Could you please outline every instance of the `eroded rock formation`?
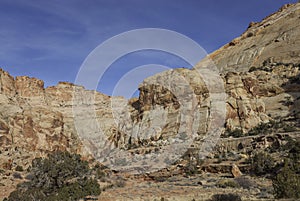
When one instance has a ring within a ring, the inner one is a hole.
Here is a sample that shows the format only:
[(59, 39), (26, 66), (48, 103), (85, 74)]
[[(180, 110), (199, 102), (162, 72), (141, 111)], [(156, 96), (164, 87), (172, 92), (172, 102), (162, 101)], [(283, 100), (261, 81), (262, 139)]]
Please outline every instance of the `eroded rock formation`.
[[(252, 23), (244, 34), (210, 55), (192, 69), (177, 69), (164, 72), (148, 78), (139, 86), (140, 94), (138, 99), (127, 100), (121, 97), (110, 97), (94, 91), (90, 91), (70, 83), (61, 82), (56, 86), (44, 88), (44, 82), (38, 79), (22, 76), (14, 78), (4, 71), (0, 69), (0, 144), (3, 164), (11, 163), (12, 167), (17, 164), (27, 165), (32, 158), (43, 155), (50, 151), (59, 150), (65, 150), (81, 153), (87, 157), (89, 152), (95, 153), (101, 144), (111, 148), (117, 147), (123, 150), (133, 150), (137, 153), (142, 153), (156, 151), (155, 148), (173, 143), (177, 141), (184, 141), (192, 135), (196, 142), (191, 144), (205, 142), (205, 135), (215, 122), (222, 122), (222, 111), (214, 109), (216, 105), (223, 106), (218, 102), (213, 101), (223, 90), (226, 94), (224, 106), (226, 109), (226, 117), (224, 121), (224, 127), (230, 130), (239, 129), (246, 131), (263, 122), (267, 122), (272, 119), (291, 117), (299, 118), (299, 102), (300, 92), (299, 88), (300, 48), (300, 3), (283, 7), (280, 11), (266, 18), (260, 23)], [(211, 79), (211, 84), (206, 82), (201, 70), (206, 67), (209, 60), (218, 68), (224, 89), (218, 85), (214, 88), (215, 80)], [(20, 160), (26, 158), (29, 160)]]

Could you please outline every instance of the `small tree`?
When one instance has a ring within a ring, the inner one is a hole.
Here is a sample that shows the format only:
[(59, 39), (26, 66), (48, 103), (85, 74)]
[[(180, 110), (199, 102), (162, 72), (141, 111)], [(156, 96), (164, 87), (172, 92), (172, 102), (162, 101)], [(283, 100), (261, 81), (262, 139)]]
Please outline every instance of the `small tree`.
[(30, 174), (26, 177), (30, 180), (18, 186), (17, 190), (11, 193), (9, 197), (5, 200), (12, 201), (22, 200), (26, 201), (33, 200), (54, 201), (58, 200), (65, 201), (72, 201), (82, 199), (89, 195), (100, 195), (100, 189), (97, 180), (93, 179), (87, 161), (82, 161), (80, 155), (75, 154), (71, 154), (67, 152), (56, 152), (48, 155), (48, 158), (37, 158), (33, 160), (30, 170)]
[(251, 159), (251, 170), (252, 170), (254, 174), (258, 175), (262, 175), (270, 173), (272, 173), (274, 166), (274, 160), (271, 155), (266, 152), (262, 152), (264, 151), (256, 153), (255, 154)]
[(287, 153), (287, 157), (285, 156), (286, 157), (283, 164), (281, 164), (280, 169), (281, 167), (279, 174), (278, 174), (272, 179), (275, 197), (278, 198), (300, 198), (300, 140), (288, 139), (288, 143), (281, 147), (281, 151), (283, 151)]
[(288, 155), (288, 157), (289, 157), (292, 169), (298, 174), (300, 174), (300, 141), (298, 140), (299, 141), (294, 141), (289, 144), (290, 148)]
[(300, 198), (300, 175), (295, 172), (292, 167), (289, 166), (289, 164), (288, 160), (285, 160), (285, 162), (284, 166), (281, 170), (281, 171), (273, 180), (273, 186), (276, 199), (277, 198)]

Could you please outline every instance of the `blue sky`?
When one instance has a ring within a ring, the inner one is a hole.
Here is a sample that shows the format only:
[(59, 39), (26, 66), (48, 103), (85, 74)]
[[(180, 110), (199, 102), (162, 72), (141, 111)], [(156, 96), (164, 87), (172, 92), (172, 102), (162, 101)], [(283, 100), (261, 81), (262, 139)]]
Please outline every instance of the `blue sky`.
[[(250, 21), (258, 21), (277, 10), (284, 4), (297, 2), (297, 0), (283, 0), (279, 1), (269, 0), (253, 1), (243, 0), (154, 0), (52, 0), (0, 0), (0, 67), (14, 75), (26, 75), (39, 78), (45, 81), (45, 86), (55, 85), (59, 81), (65, 81), (74, 82), (79, 69), (81, 65), (90, 52), (107, 39), (126, 31), (143, 28), (159, 28), (172, 30), (185, 35), (197, 42), (209, 53), (219, 48), (244, 32)], [(98, 90), (110, 95), (116, 82), (127, 72), (141, 65), (155, 64), (171, 67), (190, 67), (184, 60), (166, 53), (155, 51), (144, 51), (131, 54), (116, 61), (107, 72), (99, 84)], [(153, 66), (149, 65), (149, 75), (157, 70), (151, 71)]]

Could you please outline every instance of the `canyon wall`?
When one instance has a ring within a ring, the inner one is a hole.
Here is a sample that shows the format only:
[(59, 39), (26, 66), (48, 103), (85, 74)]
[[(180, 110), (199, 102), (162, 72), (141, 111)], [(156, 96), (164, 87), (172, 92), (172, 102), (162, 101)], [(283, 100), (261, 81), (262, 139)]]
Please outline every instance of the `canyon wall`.
[[(18, 164), (28, 166), (32, 158), (44, 155), (55, 150), (66, 150), (82, 154), (86, 157), (90, 157), (89, 153), (97, 154), (97, 144), (103, 143), (103, 138), (110, 148), (116, 147), (126, 150), (138, 149), (136, 153), (144, 153), (150, 148), (154, 150), (160, 146), (170, 144), (177, 140), (184, 140), (192, 133), (195, 146), (203, 141), (209, 129), (214, 125), (215, 121), (222, 122), (222, 111), (213, 110), (214, 106), (213, 97), (223, 90), (226, 95), (223, 106), (227, 108), (224, 120), (223, 129), (232, 130), (239, 129), (246, 131), (263, 122), (267, 122), (272, 119), (294, 118), (299, 119), (300, 80), (299, 76), (300, 60), (300, 3), (285, 6), (259, 23), (251, 23), (247, 31), (243, 34), (198, 63), (193, 69), (175, 69), (158, 74), (148, 78), (139, 86), (140, 94), (138, 98), (127, 100), (121, 97), (111, 97), (95, 91), (84, 90), (84, 87), (65, 82), (61, 82), (56, 86), (45, 88), (42, 80), (24, 76), (12, 77), (6, 72), (0, 69), (0, 145), (2, 168), (14, 167)], [(216, 92), (211, 91), (214, 85), (214, 80), (208, 84), (202, 76), (201, 69), (206, 67), (208, 61), (216, 66), (220, 74), (219, 81), (223, 82), (223, 88), (216, 85)]]

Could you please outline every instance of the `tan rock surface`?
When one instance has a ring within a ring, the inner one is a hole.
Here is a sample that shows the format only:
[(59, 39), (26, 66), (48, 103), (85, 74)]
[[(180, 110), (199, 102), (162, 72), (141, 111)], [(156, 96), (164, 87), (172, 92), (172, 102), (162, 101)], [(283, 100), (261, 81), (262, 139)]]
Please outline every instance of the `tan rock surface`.
[[(214, 122), (222, 122), (222, 118), (218, 119), (222, 111), (214, 110), (214, 106), (221, 103), (211, 101), (220, 95), (223, 89), (219, 85), (212, 89), (216, 78), (212, 76), (211, 83), (205, 82), (205, 77), (199, 76), (199, 71), (208, 66), (208, 57), (197, 64), (194, 69), (179, 69), (167, 71), (148, 78), (139, 86), (140, 94), (138, 99), (127, 100), (121, 97), (112, 97), (65, 82), (61, 82), (56, 86), (44, 88), (44, 82), (38, 79), (22, 76), (14, 78), (4, 71), (0, 70), (0, 153), (1, 169), (13, 169), (19, 164), (26, 168), (34, 157), (45, 156), (48, 152), (56, 150), (67, 150), (73, 152), (81, 153), (87, 157), (90, 151), (98, 157), (99, 146), (105, 142), (109, 148), (119, 148), (132, 151), (130, 153), (143, 155), (155, 152), (159, 148), (177, 141), (185, 141), (190, 133), (196, 140), (193, 145), (198, 145), (205, 140), (205, 134), (213, 126)], [(299, 83), (300, 53), (300, 3), (286, 6), (276, 13), (266, 18), (260, 23), (253, 23), (244, 34), (210, 55), (209, 56), (218, 68), (221, 74), (220, 80), (224, 85), (224, 90), (227, 95), (224, 105), (226, 112), (225, 127), (230, 130), (239, 129), (246, 131), (263, 122), (278, 118), (300, 117), (300, 93)], [(160, 161), (153, 165), (159, 166)], [(83, 138), (79, 133), (85, 133)]]
[[(80, 152), (81, 148), (77, 132), (83, 130), (89, 138), (86, 143), (95, 142), (99, 133), (109, 139), (113, 146), (128, 149), (129, 147), (158, 146), (169, 144), (178, 133), (184, 134), (187, 128), (192, 131), (191, 123), (197, 122), (198, 128), (193, 131), (200, 140), (207, 131), (211, 125), (211, 93), (207, 85), (198, 72), (202, 65), (206, 65), (205, 60), (196, 65), (195, 69), (178, 69), (164, 72), (146, 79), (140, 86), (140, 95), (138, 99), (128, 101), (120, 97), (112, 98), (97, 92), (86, 90), (82, 87), (65, 82), (61, 82), (56, 86), (44, 89), (44, 83), (40, 80), (23, 76), (14, 78), (1, 69), (0, 75), (1, 125), (1, 143), (5, 146), (15, 146), (34, 151), (38, 150), (46, 152), (60, 148)], [(299, 33), (298, 18), (300, 3), (283, 8), (260, 23), (253, 24), (243, 35), (214, 53), (209, 55), (223, 74), (223, 79), (227, 96), (226, 107), (227, 111), (226, 128), (232, 130), (238, 128), (246, 131), (262, 122), (266, 122), (273, 118), (280, 118), (291, 114), (291, 110), (296, 115), (299, 111), (298, 107), (285, 103), (292, 100), (294, 105), (298, 104), (299, 92), (297, 82), (299, 74)], [(96, 125), (89, 126), (91, 119), (95, 119)], [(74, 113), (73, 108), (78, 108), (78, 114)], [(74, 91), (79, 95), (74, 99)], [(74, 121), (74, 115), (78, 117), (78, 121)]]
[(231, 172), (234, 177), (234, 178), (241, 177), (243, 175), (239, 168), (236, 164), (233, 164), (232, 167)]
[[(252, 66), (258, 67), (263, 66), (264, 63), (300, 63), (300, 49), (299, 45), (300, 41), (300, 27), (299, 25), (300, 5), (298, 2), (297, 4), (285, 5), (277, 12), (265, 18), (262, 22), (250, 24), (248, 29), (240, 36), (213, 53), (209, 55), (219, 69), (223, 72), (245, 72)], [(202, 66), (201, 62), (195, 66), (197, 68)]]

